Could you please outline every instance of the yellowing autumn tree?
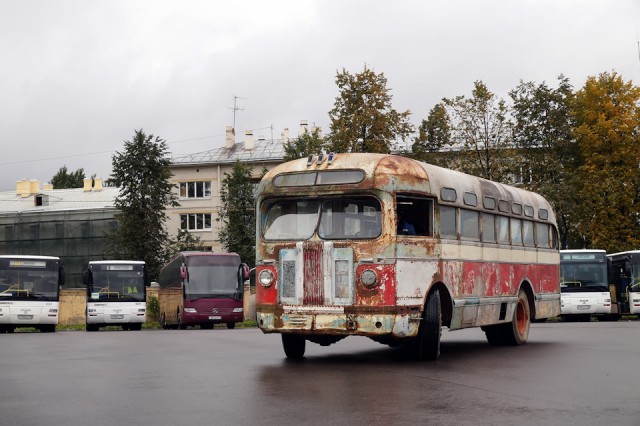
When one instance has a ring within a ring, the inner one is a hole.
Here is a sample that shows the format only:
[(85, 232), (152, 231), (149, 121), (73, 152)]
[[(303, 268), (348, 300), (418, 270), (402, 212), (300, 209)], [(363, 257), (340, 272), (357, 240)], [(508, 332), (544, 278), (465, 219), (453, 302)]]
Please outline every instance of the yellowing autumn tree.
[(574, 112), (576, 122), (574, 132), (581, 154), (581, 164), (576, 172), (581, 185), (578, 189), (580, 223), (579, 228), (589, 246), (613, 252), (638, 248), (640, 244), (640, 107), (640, 89), (630, 82), (626, 82), (615, 72), (605, 72), (596, 77), (589, 77), (583, 88), (576, 93)]
[(413, 131), (413, 127), (409, 121), (410, 111), (398, 112), (391, 105), (392, 96), (387, 86), (387, 80), (383, 73), (376, 73), (365, 65), (364, 70), (360, 73), (353, 75), (344, 70), (336, 75), (336, 83), (340, 92), (329, 115), (331, 120), (328, 141), (329, 149), (338, 152), (357, 152), (388, 153), (392, 151), (393, 143), (398, 139), (405, 140)]

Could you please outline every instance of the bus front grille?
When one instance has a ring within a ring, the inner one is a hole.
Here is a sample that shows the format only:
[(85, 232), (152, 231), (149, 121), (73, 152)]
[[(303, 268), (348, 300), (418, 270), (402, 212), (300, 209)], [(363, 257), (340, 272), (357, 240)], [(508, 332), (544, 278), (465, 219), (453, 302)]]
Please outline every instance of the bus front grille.
[(354, 299), (353, 252), (352, 248), (335, 248), (332, 242), (298, 242), (295, 248), (287, 248), (279, 251), (279, 273), (280, 277), (278, 294), (280, 302), (286, 304), (312, 306), (337, 305), (345, 305), (352, 304)]
[(303, 286), (304, 292), (303, 305), (320, 305), (324, 304), (324, 277), (322, 263), (323, 246), (322, 242), (305, 242), (303, 245)]

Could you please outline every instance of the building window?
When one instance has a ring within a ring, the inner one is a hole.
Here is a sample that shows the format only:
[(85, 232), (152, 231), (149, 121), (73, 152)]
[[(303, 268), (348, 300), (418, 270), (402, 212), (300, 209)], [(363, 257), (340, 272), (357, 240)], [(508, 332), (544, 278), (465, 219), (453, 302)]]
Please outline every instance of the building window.
[(184, 214), (180, 215), (181, 223), (181, 229), (190, 231), (195, 230), (211, 230), (211, 214), (207, 213), (194, 213), (190, 214)]
[(194, 182), (180, 182), (179, 187), (179, 194), (180, 198), (206, 198), (211, 196), (211, 181), (196, 181)]

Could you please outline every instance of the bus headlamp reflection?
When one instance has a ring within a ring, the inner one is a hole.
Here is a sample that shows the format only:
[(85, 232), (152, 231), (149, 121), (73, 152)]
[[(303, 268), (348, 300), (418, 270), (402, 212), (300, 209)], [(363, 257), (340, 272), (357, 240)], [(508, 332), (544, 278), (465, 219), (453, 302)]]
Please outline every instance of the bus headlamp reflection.
[(260, 282), (262, 286), (267, 287), (271, 285), (273, 281), (273, 273), (269, 270), (265, 269), (260, 272), (258, 277)]

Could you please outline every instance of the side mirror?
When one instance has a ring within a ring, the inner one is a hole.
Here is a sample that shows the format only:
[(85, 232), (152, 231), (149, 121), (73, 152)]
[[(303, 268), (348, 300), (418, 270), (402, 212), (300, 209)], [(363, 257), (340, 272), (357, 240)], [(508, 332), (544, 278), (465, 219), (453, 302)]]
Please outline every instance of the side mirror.
[(256, 272), (255, 268), (252, 268), (250, 271), (249, 277), (250, 285), (251, 287), (255, 287), (256, 283)]
[(250, 274), (250, 270), (247, 264), (243, 263), (241, 264), (242, 274), (243, 281), (249, 279)]
[(65, 273), (64, 266), (60, 265), (59, 268), (59, 286), (64, 286), (65, 284)]
[(186, 265), (182, 264), (180, 268), (180, 275), (182, 280), (186, 280), (187, 278), (187, 270)]
[(145, 287), (149, 286), (150, 285), (150, 281), (148, 271), (146, 267), (146, 265), (143, 269), (143, 278)]

